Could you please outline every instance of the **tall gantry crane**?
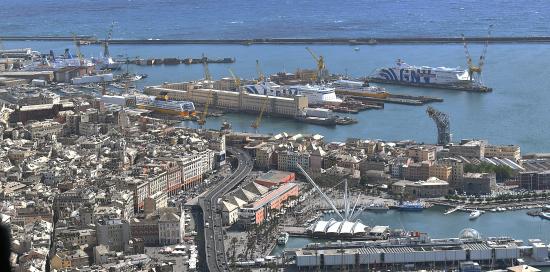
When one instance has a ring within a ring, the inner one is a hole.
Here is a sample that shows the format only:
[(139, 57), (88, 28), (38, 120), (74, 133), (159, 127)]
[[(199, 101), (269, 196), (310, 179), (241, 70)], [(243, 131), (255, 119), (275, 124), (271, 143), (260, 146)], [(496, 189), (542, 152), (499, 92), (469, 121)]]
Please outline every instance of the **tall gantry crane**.
[[(198, 121), (197, 121), (201, 129), (203, 127), (206, 122), (208, 111), (209, 106), (212, 100), (212, 89), (210, 89), (207, 99), (205, 102), (203, 111)], [(209, 84), (210, 83), (212, 79), (211, 75), (209, 71), (207, 58), (203, 53), (202, 58), (203, 70), (205, 83)]]
[(79, 60), (81, 66), (82, 64), (83, 66), (83, 60), (81, 52), (80, 44), (75, 33), (74, 32), (72, 33), (73, 41), (75, 44), (77, 56)]
[(236, 91), (239, 91), (240, 89), (241, 83), (240, 78), (237, 77), (231, 68), (228, 68), (229, 71), (234, 81), (235, 85)]
[(110, 40), (111, 40), (114, 27), (115, 23), (115, 21), (114, 20), (111, 24), (106, 36), (106, 37), (103, 43), (104, 51), (103, 53), (104, 57), (109, 57), (110, 55), (109, 49), (109, 45), (108, 45)]
[(438, 132), (437, 139), (437, 145), (446, 145), (451, 142), (450, 123), (449, 119), (447, 114), (440, 111), (430, 106), (429, 105), (426, 111), (429, 117), (434, 120), (437, 127)]
[(261, 68), (259, 60), (256, 60), (256, 70), (258, 78), (258, 82), (263, 82), (265, 80), (265, 76)]
[(323, 81), (325, 78), (327, 73), (326, 64), (322, 55), (318, 56), (308, 47), (306, 47), (306, 49), (310, 54), (315, 61), (316, 63), (317, 73), (316, 80), (321, 81)]
[(482, 78), (481, 76), (484, 64), (485, 64), (485, 58), (487, 51), (489, 40), (491, 33), (493, 25), (490, 25), (488, 29), (487, 39), (486, 40), (481, 54), (477, 65), (474, 64), (471, 56), (469, 52), (466, 39), (464, 34), (461, 34), (463, 42), (464, 49), (467, 60), (469, 80), (479, 82), (477, 83), (482, 83)]
[(269, 99), (269, 95), (266, 94), (265, 99), (263, 102), (258, 115), (254, 122), (251, 125), (251, 127), (254, 128), (256, 133), (260, 125), (264, 112), (266, 111)]

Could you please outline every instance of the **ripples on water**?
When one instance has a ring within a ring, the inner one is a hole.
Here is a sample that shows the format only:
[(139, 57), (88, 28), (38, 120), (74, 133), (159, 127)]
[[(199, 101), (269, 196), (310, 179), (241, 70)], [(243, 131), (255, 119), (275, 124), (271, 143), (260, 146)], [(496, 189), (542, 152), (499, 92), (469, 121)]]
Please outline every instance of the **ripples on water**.
[(463, 33), (470, 35), (485, 35), (488, 24), (495, 24), (494, 33), (500, 36), (531, 35), (550, 35), (550, 29), (547, 24), (550, 14), (546, 1), (493, 1), (441, 1), (433, 0), (417, 1), (413, 0), (391, 1), (291, 1), (283, 2), (275, 0), (253, 1), (198, 1), (100, 0), (94, 1), (78, 0), (70, 1), (48, 0), (39, 1), (29, 0), (1, 0), (0, 19), (1, 35), (68, 35), (72, 32), (104, 37), (111, 21), (118, 21), (114, 37), (119, 38), (246, 38), (269, 37), (348, 37), (457, 36)]

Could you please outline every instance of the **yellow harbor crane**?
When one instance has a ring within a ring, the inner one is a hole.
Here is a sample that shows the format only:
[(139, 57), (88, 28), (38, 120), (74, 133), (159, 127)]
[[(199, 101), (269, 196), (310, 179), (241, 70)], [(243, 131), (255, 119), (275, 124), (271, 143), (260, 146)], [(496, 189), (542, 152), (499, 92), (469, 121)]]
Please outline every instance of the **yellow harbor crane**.
[(236, 91), (239, 91), (241, 84), (240, 78), (237, 77), (231, 68), (228, 68), (229, 71), (234, 81), (235, 85)]
[(326, 64), (322, 55), (318, 56), (308, 47), (306, 47), (306, 49), (310, 54), (315, 61), (316, 62), (317, 72), (317, 78), (313, 80), (323, 81), (324, 80), (327, 73)]
[(483, 50), (479, 58), (478, 64), (476, 65), (473, 63), (472, 58), (469, 52), (465, 36), (464, 34), (461, 34), (463, 42), (464, 49), (467, 60), (469, 79), (470, 80), (478, 81), (480, 84), (482, 81), (481, 75), (485, 61), (485, 56), (487, 52), (488, 45), (490, 36), (491, 36), (492, 25), (490, 25), (488, 29), (487, 39), (486, 39)]
[(256, 60), (256, 70), (258, 78), (258, 82), (263, 82), (265, 80), (265, 76), (262, 70), (261, 69), (259, 60)]
[[(209, 104), (211, 103), (212, 97), (212, 90), (211, 88), (208, 94), (207, 100), (205, 101), (204, 108), (199, 120), (197, 121), (201, 129), (203, 127), (206, 122), (206, 118), (207, 118)], [(202, 58), (203, 70), (205, 83), (210, 83), (212, 79), (211, 75), (209, 71), (207, 59), (203, 53)]]
[(77, 37), (75, 33), (72, 33), (73, 41), (75, 44), (77, 56), (77, 57), (79, 60), (81, 66), (83, 64), (83, 60), (80, 47), (80, 43), (77, 39)]
[(269, 97), (270, 96), (266, 95), (264, 100), (260, 109), (260, 111), (256, 119), (251, 125), (251, 127), (255, 129), (255, 131), (256, 133), (260, 125), (263, 115), (267, 108)]

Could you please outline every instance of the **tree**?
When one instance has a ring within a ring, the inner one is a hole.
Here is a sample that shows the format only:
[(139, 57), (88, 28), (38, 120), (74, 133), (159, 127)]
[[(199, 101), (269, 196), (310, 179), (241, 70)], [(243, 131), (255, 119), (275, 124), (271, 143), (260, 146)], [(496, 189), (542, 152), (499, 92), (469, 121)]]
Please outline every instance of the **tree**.
[(471, 173), (471, 172), (476, 173), (495, 173), (498, 182), (502, 182), (514, 176), (514, 172), (512, 168), (504, 165), (495, 165), (485, 162), (477, 164), (468, 164), (464, 166), (464, 172)]

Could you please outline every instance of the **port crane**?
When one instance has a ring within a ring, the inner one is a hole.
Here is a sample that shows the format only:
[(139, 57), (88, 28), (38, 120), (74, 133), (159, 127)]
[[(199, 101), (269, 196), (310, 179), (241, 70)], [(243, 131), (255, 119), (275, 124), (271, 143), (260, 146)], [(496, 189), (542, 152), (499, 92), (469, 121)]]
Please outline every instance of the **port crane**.
[(428, 105), (426, 112), (430, 118), (434, 121), (437, 127), (438, 132), (437, 141), (438, 145), (446, 145), (451, 142), (450, 123), (449, 119), (447, 114), (440, 111)]
[[(196, 122), (199, 124), (200, 128), (202, 128), (206, 122), (206, 118), (207, 118), (209, 104), (211, 103), (212, 97), (212, 89), (210, 89), (207, 99), (205, 102), (203, 111), (198, 121)], [(212, 79), (211, 75), (209, 71), (207, 59), (203, 53), (202, 58), (203, 70), (205, 83), (210, 83)]]
[(258, 78), (258, 83), (261, 82), (263, 82), (265, 80), (265, 76), (261, 68), (259, 60), (256, 60), (256, 70)]
[(103, 55), (104, 57), (108, 57), (110, 56), (109, 47), (108, 49), (108, 44), (112, 37), (113, 30), (114, 28), (115, 22), (114, 20), (111, 24), (107, 33), (107, 35), (103, 43), (104, 50)]
[(461, 34), (463, 42), (464, 49), (467, 60), (469, 79), (477, 82), (482, 83), (482, 78), (481, 76), (484, 64), (485, 64), (485, 58), (487, 51), (490, 35), (491, 37), (492, 26), (494, 25), (489, 25), (487, 37), (481, 54), (477, 65), (474, 64), (471, 56), (469, 52), (465, 36), (464, 34)]
[(231, 68), (228, 68), (229, 71), (234, 81), (236, 90), (239, 91), (241, 84), (240, 78), (237, 77)]
[(262, 104), (260, 110), (260, 111), (256, 119), (251, 125), (252, 128), (254, 128), (256, 133), (260, 125), (264, 112), (266, 111), (269, 99), (269, 97), (266, 93), (265, 99)]
[(83, 60), (80, 47), (80, 44), (75, 33), (72, 33), (73, 41), (75, 44), (77, 56), (79, 60), (80, 65), (84, 64), (83, 63)]
[(306, 49), (310, 54), (315, 61), (316, 62), (317, 70), (317, 74), (316, 79), (313, 80), (323, 81), (327, 73), (326, 66), (326, 64), (322, 55), (318, 56), (308, 47), (306, 47)]

